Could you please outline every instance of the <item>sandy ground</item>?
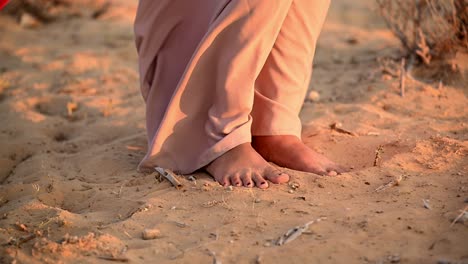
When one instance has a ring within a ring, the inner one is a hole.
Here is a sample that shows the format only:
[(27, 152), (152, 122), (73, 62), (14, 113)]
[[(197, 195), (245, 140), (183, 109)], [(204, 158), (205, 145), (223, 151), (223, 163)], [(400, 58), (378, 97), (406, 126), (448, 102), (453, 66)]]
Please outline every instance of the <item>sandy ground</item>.
[[(321, 94), (318, 102), (306, 102), (301, 113), (304, 129), (303, 140), (313, 148), (352, 168), (351, 172), (337, 177), (323, 177), (291, 171), (293, 178), (290, 184), (272, 186), (269, 190), (221, 187), (204, 173), (193, 175), (196, 181), (182, 180), (184, 188), (178, 191), (166, 181), (160, 181), (156, 174), (145, 175), (137, 172), (136, 166), (145, 153), (144, 105), (138, 89), (137, 58), (133, 42), (132, 22), (137, 2), (121, 0), (116, 2), (101, 19), (75, 18), (31, 29), (20, 27), (9, 17), (0, 17), (0, 263), (110, 263), (118, 261), (136, 263), (215, 263), (435, 263), (468, 263), (468, 221), (466, 213), (452, 224), (468, 204), (468, 151), (467, 79), (444, 73), (437, 78), (427, 78), (430, 69), (413, 71), (416, 80), (408, 79), (405, 98), (399, 95), (399, 79), (383, 71), (378, 60), (399, 56), (398, 42), (384, 26), (372, 8), (373, 1), (337, 0), (333, 2), (318, 48), (311, 88)], [(301, 236), (282, 246), (276, 245), (278, 238), (290, 229), (316, 220)], [(147, 228), (160, 230), (160, 235), (155, 240), (142, 240), (142, 231)], [(341, 122), (343, 128), (355, 134), (351, 136), (329, 128), (333, 122)], [(377, 192), (378, 187), (396, 181), (400, 184)], [(379, 145), (382, 151), (375, 167), (374, 162)]]

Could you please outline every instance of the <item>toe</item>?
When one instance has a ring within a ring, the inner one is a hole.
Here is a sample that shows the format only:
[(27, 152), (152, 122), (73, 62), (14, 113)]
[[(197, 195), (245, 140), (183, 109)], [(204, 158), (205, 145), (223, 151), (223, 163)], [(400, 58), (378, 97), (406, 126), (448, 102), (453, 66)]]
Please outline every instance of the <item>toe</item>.
[(338, 174), (349, 172), (349, 169), (346, 168), (340, 165), (336, 165), (335, 168), (336, 166), (336, 172), (337, 170)]
[(251, 174), (250, 173), (248, 174), (246, 173), (241, 175), (241, 179), (244, 186), (250, 188), (254, 186), (254, 184), (252, 180)]
[(252, 178), (258, 188), (264, 189), (268, 188), (268, 182), (262, 177), (260, 173), (256, 172), (255, 171), (252, 175)]
[(337, 164), (330, 164), (326, 170), (327, 171), (327, 175), (333, 176), (339, 174), (347, 172), (348, 170), (341, 166)]
[(288, 174), (284, 173), (273, 167), (270, 167), (266, 169), (265, 174), (264, 174), (266, 179), (273, 183), (277, 184), (281, 183), (285, 183), (289, 181), (290, 177)]
[(215, 179), (219, 182), (218, 183), (225, 187), (230, 185), (229, 177), (226, 176), (219, 179)]
[(230, 179), (231, 185), (239, 187), (240, 186), (242, 186), (242, 182), (239, 174), (235, 174), (230, 177)]
[(313, 166), (310, 168), (310, 172), (314, 173), (318, 175), (324, 176), (328, 174), (329, 173), (325, 170), (326, 169), (321, 167), (315, 166)]

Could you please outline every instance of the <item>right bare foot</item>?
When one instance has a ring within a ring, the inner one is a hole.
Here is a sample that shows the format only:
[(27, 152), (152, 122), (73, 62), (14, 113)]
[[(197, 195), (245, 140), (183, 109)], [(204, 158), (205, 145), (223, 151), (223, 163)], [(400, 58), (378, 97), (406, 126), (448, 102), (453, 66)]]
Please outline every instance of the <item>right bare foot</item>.
[(215, 160), (204, 168), (215, 178), (215, 180), (224, 186), (230, 186), (228, 185), (251, 187), (256, 186), (263, 189), (268, 188), (268, 181), (275, 183), (284, 183), (289, 181), (289, 175), (281, 172), (275, 168), (262, 158), (252, 147), (250, 143), (244, 143), (230, 150)]

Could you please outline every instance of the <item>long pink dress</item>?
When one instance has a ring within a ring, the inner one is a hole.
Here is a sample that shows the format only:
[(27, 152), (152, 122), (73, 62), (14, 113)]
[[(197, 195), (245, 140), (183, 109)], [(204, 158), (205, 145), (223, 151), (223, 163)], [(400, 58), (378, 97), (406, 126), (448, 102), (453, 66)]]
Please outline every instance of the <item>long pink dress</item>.
[(142, 94), (146, 103), (146, 120), (148, 140), (148, 152), (139, 166), (140, 170), (151, 169), (156, 166), (174, 170), (179, 173), (188, 174), (205, 166), (229, 150), (243, 143), (250, 142), (253, 135), (294, 135), (301, 137), (301, 124), (298, 116), (312, 72), (312, 62), (318, 37), (329, 6), (328, 0), (140, 0), (135, 25), (136, 44), (139, 56), (139, 65)]

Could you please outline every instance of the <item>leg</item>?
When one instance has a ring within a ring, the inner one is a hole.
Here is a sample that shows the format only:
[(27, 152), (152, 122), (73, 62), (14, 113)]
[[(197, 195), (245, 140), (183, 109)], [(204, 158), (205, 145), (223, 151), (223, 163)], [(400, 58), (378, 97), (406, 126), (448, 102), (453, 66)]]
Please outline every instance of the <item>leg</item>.
[(316, 42), (326, 15), (329, 4), (328, 0), (317, 1), (303, 0), (294, 0), (271, 52), (256, 82), (253, 112), (253, 120), (252, 131), (254, 148), (267, 160), (288, 168), (320, 174), (326, 174), (330, 171), (342, 171), (339, 167), (323, 156), (313, 151), (303, 144), (300, 139), (301, 133), (301, 123), (298, 115), (306, 93), (312, 70), (312, 63), (314, 55)]
[[(190, 173), (207, 165), (206, 169), (222, 184), (227, 184), (251, 186), (255, 183), (258, 187), (265, 188), (268, 184), (265, 179), (275, 183), (284, 182), (290, 179), (288, 175), (280, 173), (267, 163), (251, 146), (251, 113), (254, 95), (254, 83), (272, 47), (291, 4), (291, 0), (276, 1), (272, 2), (259, 0), (233, 0), (229, 1), (209, 0), (197, 1), (193, 6), (194, 11), (183, 16), (199, 17), (203, 15), (196, 12), (197, 6), (213, 6), (215, 18), (210, 24), (206, 33), (200, 41), (183, 70), (177, 68), (170, 73), (171, 65), (186, 60), (185, 50), (193, 47), (194, 42), (183, 38), (184, 32), (188, 34), (194, 21), (176, 20), (180, 17), (179, 9), (184, 10), (184, 5), (195, 1), (172, 0), (164, 1), (141, 0), (149, 6), (140, 8), (135, 28), (140, 59), (140, 73), (142, 80), (142, 92), (147, 104), (148, 153), (140, 165), (140, 169), (158, 166), (169, 168), (181, 173)], [(157, 25), (162, 35), (155, 34), (151, 28)], [(144, 25), (152, 20), (157, 21), (145, 29)], [(150, 53), (139, 52), (147, 46)], [(163, 38), (163, 43), (153, 45)], [(203, 25), (204, 21), (193, 19)], [(161, 30), (165, 26), (169, 29)]]

